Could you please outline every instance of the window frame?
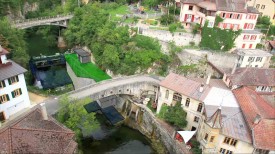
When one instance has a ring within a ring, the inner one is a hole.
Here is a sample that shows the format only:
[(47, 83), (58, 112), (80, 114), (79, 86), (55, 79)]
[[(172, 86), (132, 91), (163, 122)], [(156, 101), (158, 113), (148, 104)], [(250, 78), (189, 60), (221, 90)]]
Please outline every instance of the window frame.
[(173, 101), (180, 102), (182, 101), (182, 95), (180, 93), (174, 92), (173, 97)]
[(262, 4), (261, 9), (265, 9), (265, 5), (263, 5)]
[(10, 101), (9, 95), (7, 94), (2, 94), (4, 95), (0, 95), (0, 104), (6, 103), (6, 102)]
[(5, 80), (1, 80), (3, 81), (0, 81), (0, 89), (5, 88), (6, 87)]
[(18, 88), (14, 90), (11, 92), (13, 98), (14, 98), (18, 97), (22, 95), (22, 92), (21, 88)]
[(203, 107), (202, 104), (203, 103), (199, 103), (198, 107), (197, 108), (197, 112), (201, 112)]
[(200, 119), (199, 117), (195, 116), (194, 117), (194, 122), (198, 123)]
[(19, 78), (18, 75), (16, 76), (11, 77), (8, 79), (9, 85), (12, 85), (19, 82)]
[(204, 140), (207, 141), (208, 141), (208, 135), (209, 137), (208, 133), (205, 133)]
[(187, 98), (185, 104), (186, 107), (189, 107), (190, 103), (190, 98)]
[(257, 57), (255, 62), (259, 62), (257, 61), (262, 62), (263, 57)]
[(169, 97), (169, 90), (166, 90), (165, 97), (167, 100)]
[[(193, 5), (189, 5), (188, 8), (189, 11), (193, 11), (194, 6)], [(191, 8), (191, 9), (190, 10), (190, 8)]]
[(210, 138), (210, 142), (213, 142), (215, 138), (215, 136), (211, 136)]

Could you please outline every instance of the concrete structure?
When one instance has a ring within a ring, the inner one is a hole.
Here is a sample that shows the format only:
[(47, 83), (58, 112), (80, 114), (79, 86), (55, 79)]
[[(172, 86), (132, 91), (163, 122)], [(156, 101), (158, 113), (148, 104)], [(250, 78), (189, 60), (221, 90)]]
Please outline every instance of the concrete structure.
[(273, 0), (248, 0), (247, 3), (247, 5), (255, 8), (259, 11), (262, 16), (269, 16), (272, 23), (275, 24), (275, 1)]
[(74, 51), (77, 55), (80, 62), (83, 63), (87, 63), (91, 62), (91, 53), (88, 52), (82, 49), (74, 49)]
[(245, 49), (247, 50), (241, 49), (237, 49), (236, 51), (238, 55), (237, 67), (254, 67), (265, 68), (269, 68), (270, 62), (272, 56), (273, 55), (265, 51), (258, 49)]
[(30, 102), (27, 90), (25, 81), (24, 74), (27, 70), (23, 68), (19, 65), (11, 60), (7, 60), (6, 54), (10, 53), (9, 52), (0, 46), (0, 78), (0, 121), (3, 121), (7, 119), (12, 115), (30, 106)]
[[(249, 48), (256, 49), (256, 44), (260, 42), (261, 37), (261, 33), (254, 31), (258, 16), (259, 12), (252, 7), (248, 7), (245, 0), (241, 0), (237, 2), (232, 1), (214, 0), (207, 0), (209, 1), (203, 0), (181, 0), (181, 5), (180, 22), (182, 22), (184, 26), (188, 28), (195, 24), (200, 24), (202, 27), (205, 23), (205, 21), (208, 21), (208, 27), (214, 27), (215, 21), (216, 16), (220, 16), (224, 20), (217, 25), (220, 29), (225, 29), (240, 30), (238, 29), (244, 30), (242, 34), (236, 39), (235, 43), (237, 48)], [(247, 38), (250, 38), (251, 35), (251, 39), (248, 40)]]
[(71, 14), (67, 14), (69, 15), (59, 15), (51, 17), (44, 17), (31, 19), (21, 20), (14, 21), (12, 24), (13, 27), (21, 29), (24, 29), (36, 26), (45, 25), (55, 25), (65, 27), (67, 27), (68, 23), (68, 20), (72, 18), (74, 16)]

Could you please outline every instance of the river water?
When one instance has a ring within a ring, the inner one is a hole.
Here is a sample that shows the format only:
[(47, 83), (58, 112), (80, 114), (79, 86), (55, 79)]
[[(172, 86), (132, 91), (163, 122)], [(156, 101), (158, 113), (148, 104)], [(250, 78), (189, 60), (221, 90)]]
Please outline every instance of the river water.
[(83, 141), (83, 145), (81, 148), (82, 151), (87, 154), (105, 154), (103, 153), (112, 154), (147, 154), (156, 153), (156, 152), (151, 146), (151, 141), (138, 131), (137, 131), (125, 126), (121, 126), (119, 127), (114, 128), (108, 133), (110, 133), (107, 137), (101, 140), (93, 140), (89, 138), (84, 139)]

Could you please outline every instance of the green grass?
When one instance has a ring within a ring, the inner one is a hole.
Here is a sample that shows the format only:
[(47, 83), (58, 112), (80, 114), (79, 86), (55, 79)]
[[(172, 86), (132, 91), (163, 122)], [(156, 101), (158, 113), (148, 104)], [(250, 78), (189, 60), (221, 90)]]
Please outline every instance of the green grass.
[(124, 15), (128, 13), (129, 13), (128, 6), (124, 5), (123, 5), (119, 6), (119, 7), (115, 9), (110, 11), (109, 14), (110, 12), (110, 16), (111, 20), (116, 21), (118, 21), (122, 18), (120, 17), (115, 16), (118, 14), (119, 15)]
[(88, 63), (82, 64), (78, 59), (76, 54), (67, 54), (65, 57), (68, 64), (69, 64), (76, 75), (76, 76), (81, 77), (94, 79), (97, 82), (108, 79), (111, 79), (111, 77), (103, 71), (96, 66), (96, 65), (92, 63)]

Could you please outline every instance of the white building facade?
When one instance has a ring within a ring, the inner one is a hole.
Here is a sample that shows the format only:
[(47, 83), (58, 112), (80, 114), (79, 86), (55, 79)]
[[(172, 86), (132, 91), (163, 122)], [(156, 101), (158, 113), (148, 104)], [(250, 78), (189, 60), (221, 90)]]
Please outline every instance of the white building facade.
[(6, 54), (9, 54), (6, 50), (1, 47), (0, 50), (1, 59), (0, 64), (0, 121), (3, 121), (7, 119), (12, 115), (30, 106), (30, 102), (26, 86), (24, 75), (23, 73), (27, 71), (19, 65), (14, 62), (10, 60), (7, 60)]

